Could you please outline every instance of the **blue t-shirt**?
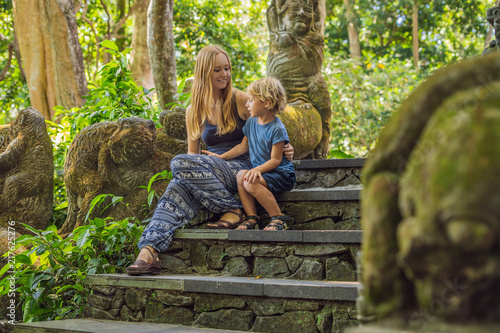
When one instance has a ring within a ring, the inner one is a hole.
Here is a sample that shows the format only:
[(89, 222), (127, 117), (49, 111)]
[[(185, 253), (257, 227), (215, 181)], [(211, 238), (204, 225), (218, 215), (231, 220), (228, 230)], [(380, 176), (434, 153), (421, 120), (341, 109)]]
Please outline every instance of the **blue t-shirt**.
[[(271, 157), (272, 147), (273, 145), (283, 141), (285, 145), (290, 141), (285, 127), (278, 117), (268, 123), (261, 125), (257, 122), (258, 118), (250, 117), (243, 128), (243, 132), (248, 139), (249, 147), (250, 160), (254, 168), (267, 162)], [(281, 163), (277, 168), (271, 171), (280, 173), (293, 175), (292, 186), (295, 179), (294, 174), (294, 168), (292, 163), (286, 159), (283, 154)]]

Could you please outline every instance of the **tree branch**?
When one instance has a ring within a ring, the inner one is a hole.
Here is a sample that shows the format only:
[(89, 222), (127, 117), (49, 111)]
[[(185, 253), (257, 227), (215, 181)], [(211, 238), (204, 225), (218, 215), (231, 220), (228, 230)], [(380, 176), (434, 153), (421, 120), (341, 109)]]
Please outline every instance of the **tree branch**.
[(106, 5), (103, 0), (100, 0), (101, 3), (106, 13), (108, 18), (107, 23), (108, 28), (107, 37), (108, 40), (111, 39), (111, 27), (110, 23), (112, 19), (110, 15)]
[(8, 44), (8, 50), (9, 54), (7, 62), (2, 71), (0, 74), (0, 81), (3, 81), (5, 78), (9, 69), (10, 68), (13, 51), (13, 47), (14, 47), (13, 43), (9, 43), (11, 44)]
[(88, 9), (88, 5), (86, 1), (85, 0), (82, 16), (81, 16), (84, 21), (89, 24), (94, 35), (95, 39), (96, 50), (96, 54), (95, 65), (96, 69), (93, 75), (93, 76), (94, 81), (97, 74), (99, 66), (100, 50), (99, 44), (100, 42), (99, 37), (95, 28), (93, 24), (90, 19), (86, 17)]
[(114, 25), (113, 30), (110, 37), (113, 38), (121, 37), (118, 34), (118, 30), (120, 30), (130, 16), (131, 15), (133, 14), (135, 6), (136, 6), (137, 2), (133, 2), (135, 3), (130, 7), (130, 9), (126, 15), (125, 15)]

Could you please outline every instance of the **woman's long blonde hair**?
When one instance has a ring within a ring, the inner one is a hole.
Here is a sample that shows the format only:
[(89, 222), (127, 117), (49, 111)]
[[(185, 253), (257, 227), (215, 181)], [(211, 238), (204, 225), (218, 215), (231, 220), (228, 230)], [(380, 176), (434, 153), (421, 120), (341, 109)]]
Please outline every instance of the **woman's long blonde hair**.
[(232, 69), (230, 59), (226, 51), (219, 46), (213, 45), (204, 47), (200, 50), (197, 56), (195, 68), (194, 79), (191, 91), (192, 94), (191, 111), (188, 115), (187, 120), (191, 129), (191, 140), (198, 140), (201, 136), (204, 124), (208, 117), (210, 103), (213, 101), (217, 107), (222, 104), (217, 121), (217, 133), (221, 135), (229, 133), (235, 130), (237, 126), (236, 116), (232, 110), (232, 100), (233, 96), (232, 89), (232, 80), (230, 75), (226, 87), (223, 91), (220, 101), (214, 101), (213, 100), (212, 74), (214, 70), (216, 56), (221, 53), (225, 55), (229, 63), (230, 69)]

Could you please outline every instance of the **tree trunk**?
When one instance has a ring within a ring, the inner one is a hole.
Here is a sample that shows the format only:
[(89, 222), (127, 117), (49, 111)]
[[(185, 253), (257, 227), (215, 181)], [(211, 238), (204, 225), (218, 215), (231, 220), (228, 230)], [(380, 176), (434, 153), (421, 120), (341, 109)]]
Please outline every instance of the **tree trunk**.
[(414, 67), (418, 69), (419, 67), (419, 55), (418, 24), (418, 4), (417, 0), (414, 0), (412, 12), (412, 24), (413, 46), (413, 63)]
[(490, 25), (489, 24), (486, 37), (484, 45), (483, 49), (488, 47), (490, 42), (492, 38), (494, 27)]
[[(126, 0), (116, 0), (116, 9), (118, 16), (118, 21), (124, 17), (126, 13), (126, 8), (127, 3)], [(122, 51), (123, 51), (125, 47), (126, 38), (122, 37), (125, 35), (125, 28), (121, 27), (117, 32), (119, 36), (119, 37), (116, 38), (116, 44), (121, 52)]]
[(176, 71), (175, 52), (173, 34), (173, 0), (151, 0), (148, 12), (148, 37), (147, 39), (150, 57), (150, 61), (153, 74), (155, 89), (161, 109), (164, 109), (166, 104), (174, 101), (174, 96), (177, 92)]
[(132, 47), (130, 63), (131, 63), (131, 67), (130, 67), (134, 81), (139, 85), (149, 89), (154, 88), (153, 74), (152, 74), (147, 41), (147, 12), (150, 0), (136, 0), (134, 4), (133, 20)]
[(354, 9), (352, 5), (351, 0), (343, 0), (346, 12), (346, 16), (348, 23), (348, 34), (349, 42), (351, 57), (354, 58), (361, 58), (361, 50), (359, 38), (359, 34), (356, 25), (356, 15)]
[(83, 57), (78, 38), (74, 5), (73, 0), (14, 0), (13, 5), (14, 23), (30, 95), (30, 99), (32, 106), (43, 114), (46, 119), (54, 119), (54, 107), (60, 105), (67, 109), (80, 106), (83, 104), (82, 95), (86, 93), (87, 85), (84, 73)]

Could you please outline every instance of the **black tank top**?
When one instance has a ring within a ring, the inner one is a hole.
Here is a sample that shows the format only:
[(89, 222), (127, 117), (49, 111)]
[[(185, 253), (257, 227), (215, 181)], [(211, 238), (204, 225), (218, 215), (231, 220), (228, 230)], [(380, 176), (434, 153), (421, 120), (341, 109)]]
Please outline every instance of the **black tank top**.
[(233, 94), (231, 111), (236, 115), (237, 128), (233, 131), (229, 133), (222, 135), (217, 134), (217, 125), (211, 125), (206, 121), (204, 125), (204, 129), (202, 133), (201, 138), (206, 145), (208, 150), (217, 154), (221, 154), (229, 150), (241, 142), (244, 136), (242, 129), (245, 124), (245, 120), (241, 119), (238, 113), (237, 108), (235, 94)]

